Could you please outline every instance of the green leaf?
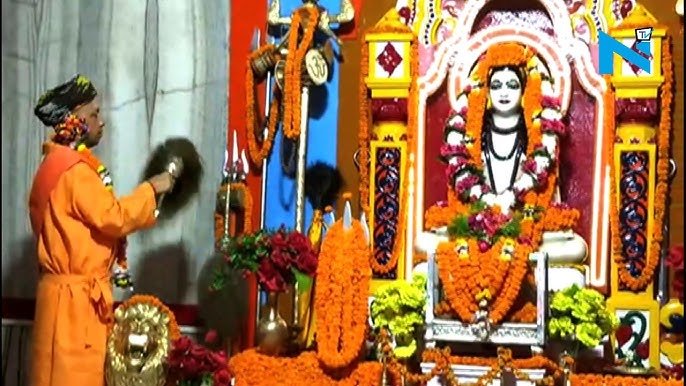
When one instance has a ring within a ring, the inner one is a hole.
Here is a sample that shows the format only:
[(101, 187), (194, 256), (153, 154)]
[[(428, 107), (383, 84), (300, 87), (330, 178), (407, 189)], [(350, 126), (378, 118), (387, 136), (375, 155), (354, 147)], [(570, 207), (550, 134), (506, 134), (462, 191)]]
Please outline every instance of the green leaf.
[(515, 238), (519, 236), (521, 232), (520, 222), (516, 217), (502, 227), (499, 232), (502, 236), (511, 238)]
[(214, 269), (212, 276), (212, 280), (210, 286), (210, 291), (218, 291), (224, 288), (227, 284), (228, 279), (225, 270), (223, 269), (225, 263), (222, 262), (220, 266)]
[(487, 206), (486, 203), (480, 200), (478, 201), (477, 201), (472, 204), (470, 209), (472, 214), (476, 214), (485, 210)]
[(466, 237), (472, 234), (472, 231), (469, 226), (469, 221), (467, 216), (462, 215), (455, 218), (452, 223), (448, 227), (448, 234), (452, 237)]
[(297, 284), (299, 293), (303, 293), (307, 291), (312, 287), (313, 279), (311, 276), (307, 275), (296, 269), (292, 268), (293, 273)]

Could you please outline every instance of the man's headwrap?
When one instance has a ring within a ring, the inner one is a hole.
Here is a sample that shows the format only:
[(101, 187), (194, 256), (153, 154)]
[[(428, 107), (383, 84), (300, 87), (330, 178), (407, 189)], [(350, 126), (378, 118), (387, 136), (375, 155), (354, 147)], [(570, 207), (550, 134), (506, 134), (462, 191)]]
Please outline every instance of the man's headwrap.
[(33, 113), (39, 118), (44, 125), (53, 127), (63, 122), (68, 115), (78, 106), (91, 102), (97, 95), (97, 91), (89, 79), (84, 76), (77, 74), (68, 81), (46, 92), (40, 97)]

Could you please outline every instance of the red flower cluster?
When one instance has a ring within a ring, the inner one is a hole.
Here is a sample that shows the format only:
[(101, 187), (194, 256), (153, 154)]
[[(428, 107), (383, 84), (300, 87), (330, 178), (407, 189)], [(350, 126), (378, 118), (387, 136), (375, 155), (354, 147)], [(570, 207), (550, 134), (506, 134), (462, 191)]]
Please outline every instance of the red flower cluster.
[(505, 224), (511, 220), (509, 216), (499, 212), (495, 212), (491, 210), (486, 210), (472, 215), (469, 217), (468, 222), (471, 229), (475, 231), (484, 233), (488, 239), (493, 238), (496, 234)]
[(216, 352), (212, 351), (201, 345), (194, 342), (185, 335), (174, 341), (168, 359), (169, 374), (179, 385), (188, 386), (198, 386), (211, 380), (213, 386), (228, 386), (231, 380), (231, 376), (228, 369), (228, 359), (226, 355), (223, 351)]
[(55, 126), (55, 134), (53, 141), (56, 143), (64, 145), (68, 145), (80, 139), (84, 134), (88, 132), (88, 127), (85, 123), (85, 120), (76, 116), (76, 115), (71, 114), (64, 118), (63, 122)]
[(288, 231), (283, 227), (268, 236), (268, 243), (269, 255), (261, 260), (256, 273), (258, 281), (263, 290), (271, 292), (281, 292), (286, 291), (287, 285), (294, 282), (296, 272), (309, 276), (313, 276), (316, 271), (318, 262), (316, 254), (308, 237), (301, 233), (296, 231)]

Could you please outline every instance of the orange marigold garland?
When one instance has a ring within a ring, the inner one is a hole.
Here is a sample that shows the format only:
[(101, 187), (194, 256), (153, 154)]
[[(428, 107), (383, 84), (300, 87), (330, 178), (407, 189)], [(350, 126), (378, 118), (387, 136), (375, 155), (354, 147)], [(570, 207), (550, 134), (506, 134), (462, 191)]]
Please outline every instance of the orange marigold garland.
[[(285, 79), (284, 90), (284, 103), (283, 132), (286, 137), (294, 140), (298, 138), (300, 133), (301, 107), (301, 73), (304, 57), (311, 45), (319, 18), (320, 13), (318, 7), (302, 7), (293, 13), (288, 40), (288, 50), (289, 54), (286, 58), (286, 62), (284, 74)], [(298, 33), (302, 29), (302, 36)]]
[(413, 384), (425, 384), (437, 376), (442, 376), (447, 385), (452, 386), (458, 386), (458, 381), (450, 366), (450, 348), (438, 349), (429, 349), (425, 350), (422, 357), (424, 362), (434, 363), (434, 366), (429, 373), (423, 374), (415, 374), (409, 371), (405, 364), (398, 361), (394, 355), (389, 332), (383, 328), (380, 332), (377, 340), (382, 352), (382, 356), (386, 359), (388, 373), (390, 376), (390, 381), (397, 386), (403, 385), (404, 381)]
[(638, 377), (592, 374), (571, 374), (570, 379), (570, 385), (573, 386), (676, 386), (684, 384), (682, 380), (668, 379), (659, 378), (655, 377), (651, 378)]
[[(243, 219), (242, 230), (245, 234), (253, 231), (252, 223), (252, 219), (253, 199), (249, 187), (243, 182), (230, 183), (230, 192), (241, 192), (244, 198), (243, 205)], [(215, 231), (214, 233), (216, 241), (220, 239), (224, 232), (224, 222), (225, 216), (219, 214), (215, 214)]]
[(138, 304), (145, 304), (153, 306), (157, 308), (168, 317), (168, 328), (170, 340), (173, 341), (181, 337), (181, 332), (173, 312), (162, 302), (157, 297), (150, 295), (135, 295), (123, 302), (118, 306), (126, 308), (134, 306)]
[[(484, 252), (480, 251), (476, 239), (440, 243), (437, 249), (436, 256), (439, 276), (444, 289), (447, 301), (463, 322), (473, 322), (474, 313), (479, 309), (478, 303), (482, 300), (488, 301), (489, 307), (489, 317), (492, 323), (500, 323), (514, 303), (519, 293), (524, 278), (528, 271), (528, 255), (532, 251), (530, 245), (516, 243), (511, 260), (506, 260), (502, 255), (505, 241), (501, 239), (492, 247)], [(469, 250), (468, 255), (460, 254), (457, 250), (466, 246)]]
[(253, 164), (258, 167), (262, 166), (262, 161), (269, 156), (277, 130), (279, 116), (280, 94), (275, 91), (270, 105), (267, 125), (268, 130), (266, 138), (259, 140), (256, 137), (256, 130), (263, 125), (262, 119), (258, 119), (258, 104), (256, 98), (255, 92), (254, 73), (251, 64), (254, 59), (264, 54), (265, 52), (274, 51), (275, 45), (265, 45), (251, 54), (248, 58), (247, 62), (246, 79), (246, 106), (247, 110), (246, 129), (246, 134), (250, 159)]
[(368, 89), (366, 83), (366, 79), (368, 75), (369, 58), (368, 47), (366, 43), (361, 51), (360, 72), (360, 77), (358, 87), (358, 94), (360, 110), (359, 111), (360, 118), (358, 136), (358, 145), (357, 164), (359, 171), (359, 203), (361, 211), (365, 213), (370, 220), (369, 201), (369, 162), (370, 142), (369, 127), (371, 112), (369, 106), (369, 100)]
[[(670, 45), (669, 38), (664, 38), (662, 45), (662, 70), (664, 78), (664, 82), (661, 88), (660, 103), (660, 118), (657, 136), (657, 181), (654, 197), (654, 218), (652, 239), (647, 252), (646, 265), (638, 276), (633, 276), (629, 271), (626, 265), (622, 254), (619, 219), (619, 194), (617, 187), (616, 165), (613, 158), (611, 173), (611, 216), (612, 246), (614, 258), (617, 267), (620, 285), (624, 286), (633, 291), (642, 291), (653, 282), (655, 270), (659, 262), (663, 237), (663, 224), (669, 186), (669, 149), (672, 120), (671, 115), (671, 106), (673, 99), (673, 64), (670, 52)], [(606, 102), (607, 114), (605, 124), (613, 128), (615, 124), (614, 103), (614, 94), (609, 90), (606, 94)], [(612, 84), (607, 79), (608, 85)]]
[(459, 200), (453, 190), (449, 189), (447, 193), (447, 205), (443, 206), (435, 205), (430, 207), (425, 214), (425, 229), (435, 229), (440, 228), (449, 224), (454, 220), (456, 213), (464, 213), (469, 210), (468, 206)]
[(537, 318), (537, 309), (536, 305), (531, 302), (526, 302), (522, 308), (515, 312), (510, 319), (511, 322), (520, 323), (534, 323)]
[(262, 355), (251, 348), (231, 358), (229, 362), (229, 367), (235, 378), (235, 386), (287, 386), (300, 385), (323, 386), (378, 386), (381, 378), (382, 366), (379, 362), (363, 362), (350, 368), (343, 370), (341, 377), (333, 377), (327, 374), (321, 367), (317, 355), (313, 352), (304, 352), (294, 358), (281, 358)]
[(317, 356), (324, 366), (331, 369), (338, 369), (348, 366), (359, 357), (366, 337), (368, 313), (367, 297), (371, 275), (369, 264), (370, 250), (364, 228), (359, 220), (352, 220), (352, 226), (349, 230), (344, 229), (342, 220), (338, 220), (328, 231), (322, 244), (317, 271), (317, 285), (315, 289), (314, 311), (317, 316)]
[[(408, 209), (408, 186), (410, 173), (413, 167), (411, 154), (416, 151), (415, 145), (418, 122), (418, 104), (419, 90), (417, 80), (419, 73), (418, 39), (414, 36), (410, 50), (410, 76), (411, 82), (407, 100), (408, 118), (406, 135), (405, 139), (407, 146), (407, 160), (405, 173), (401, 178), (400, 199), (396, 235), (391, 256), (385, 263), (379, 262), (374, 255), (370, 255), (370, 263), (374, 273), (382, 275), (390, 272), (397, 268), (398, 259), (404, 255), (404, 239)], [(371, 113), (369, 107), (369, 100), (366, 79), (368, 75), (368, 43), (365, 43), (362, 49), (362, 55), (359, 87), (360, 109), (360, 126), (358, 134), (359, 151), (358, 158), (358, 164), (360, 176), (360, 208), (367, 214), (367, 218), (371, 219), (372, 214), (369, 209), (370, 196), (369, 187), (370, 172), (369, 167), (369, 153), (371, 137), (369, 130)], [(380, 26), (372, 27), (367, 33), (412, 33), (410, 27)]]
[(414, 384), (425, 384), (432, 379), (438, 376), (443, 376), (447, 385), (456, 386), (461, 384), (452, 371), (451, 365), (463, 365), (488, 367), (492, 369), (477, 381), (477, 385), (488, 385), (503, 368), (507, 367), (514, 371), (520, 380), (526, 380), (530, 378), (520, 370), (527, 369), (545, 369), (549, 375), (542, 380), (534, 383), (545, 385), (553, 385), (555, 379), (559, 379), (564, 374), (560, 366), (545, 356), (537, 355), (527, 358), (516, 359), (512, 358), (512, 353), (510, 349), (498, 348), (498, 358), (452, 356), (448, 347), (441, 349), (426, 349), (422, 354), (422, 362), (435, 364), (434, 368), (427, 374), (415, 374), (410, 372), (405, 365), (397, 361), (392, 355), (392, 349), (382, 331), (381, 342), (383, 353), (388, 357), (388, 369), (394, 384), (400, 385), (402, 380)]

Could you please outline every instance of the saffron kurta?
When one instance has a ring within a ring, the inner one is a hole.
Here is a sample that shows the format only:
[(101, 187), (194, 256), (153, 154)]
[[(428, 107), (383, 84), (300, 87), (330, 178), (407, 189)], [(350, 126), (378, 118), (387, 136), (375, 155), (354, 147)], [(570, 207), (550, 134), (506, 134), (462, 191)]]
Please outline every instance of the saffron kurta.
[[(40, 276), (36, 298), (36, 308), (32, 344), (31, 386), (61, 386), (68, 385), (103, 386), (105, 353), (108, 324), (113, 306), (110, 276), (120, 239), (130, 233), (154, 224), (155, 194), (151, 183), (142, 183), (130, 195), (117, 200), (112, 192), (106, 188), (98, 173), (88, 163), (78, 161), (61, 172), (51, 187), (44, 211), (32, 210), (32, 223), (37, 222), (43, 224), (36, 231)], [(38, 172), (32, 191), (32, 204), (45, 182)], [(51, 146), (48, 151), (73, 151), (60, 146)]]

